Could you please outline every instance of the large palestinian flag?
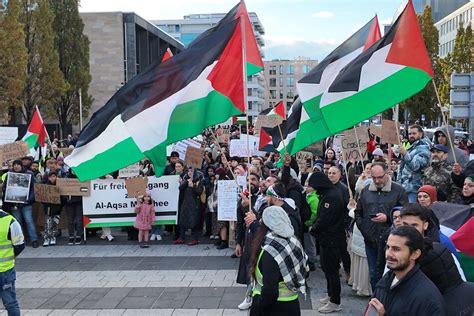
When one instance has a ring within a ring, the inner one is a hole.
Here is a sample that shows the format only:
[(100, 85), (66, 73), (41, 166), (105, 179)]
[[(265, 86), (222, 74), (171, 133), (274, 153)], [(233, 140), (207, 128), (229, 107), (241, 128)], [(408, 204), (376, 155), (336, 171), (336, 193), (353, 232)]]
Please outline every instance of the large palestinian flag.
[(297, 87), (300, 97), (304, 104), (302, 109), (301, 116), (300, 128), (295, 139), (291, 154), (293, 154), (322, 139), (331, 135), (324, 121), (317, 110), (322, 94), (326, 92), (329, 87), (341, 70), (363, 52), (381, 38), (377, 16), (376, 16), (339, 46), (297, 83)]
[[(334, 79), (323, 93), (312, 94), (308, 86), (299, 86), (298, 91), (312, 120), (318, 123), (317, 132), (322, 138), (336, 133), (351, 127), (355, 124), (371, 117), (401, 102), (422, 90), (433, 76), (431, 64), (412, 3), (409, 1), (405, 8), (386, 35), (364, 51), (338, 72)], [(309, 76), (302, 79), (301, 83), (307, 83), (311, 80)]]
[[(144, 72), (136, 76), (124, 86), (109, 100), (105, 106), (95, 113), (82, 132), (72, 155), (66, 158), (66, 163), (72, 167), (82, 181), (99, 177), (129, 165), (146, 156), (152, 160), (156, 174), (160, 175), (166, 163), (166, 145), (200, 134), (204, 128), (224, 122), (230, 117), (245, 112), (244, 95), (244, 71), (243, 62), (246, 61), (247, 76), (264, 69), (244, 2), (237, 4), (215, 27), (203, 33), (182, 52), (163, 62), (157, 61)], [(243, 56), (243, 43), (247, 48)]]
[(38, 107), (36, 107), (27, 129), (27, 131), (22, 140), (26, 142), (30, 151), (30, 155), (35, 159), (39, 159), (39, 157), (46, 157), (47, 151), (47, 147), (49, 139), (49, 136), (47, 131), (43, 120), (40, 114)]

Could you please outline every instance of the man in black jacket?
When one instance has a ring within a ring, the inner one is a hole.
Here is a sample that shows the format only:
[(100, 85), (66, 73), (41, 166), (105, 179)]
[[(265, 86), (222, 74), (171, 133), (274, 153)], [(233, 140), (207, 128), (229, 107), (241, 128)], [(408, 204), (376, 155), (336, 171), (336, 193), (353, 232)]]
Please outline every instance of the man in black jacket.
[(378, 280), (376, 267), (377, 261), (378, 245), (383, 234), (391, 225), (390, 211), (397, 205), (404, 205), (408, 204), (408, 199), (405, 190), (398, 184), (392, 181), (388, 173), (388, 166), (380, 162), (372, 163), (371, 170), (372, 178), (373, 182), (362, 190), (355, 211), (355, 219), (358, 227), (364, 237), (365, 247), (369, 269), (370, 278), (372, 289), (374, 288)]
[(423, 237), (417, 230), (412, 227), (403, 226), (395, 229), (390, 234), (387, 242), (386, 257), (387, 265), (390, 270), (377, 284), (374, 293), (374, 297), (369, 303), (368, 309), (374, 309), (380, 315), (406, 315), (429, 316), (446, 315), (442, 298), (440, 293), (436, 287), (426, 276), (420, 269), (417, 263), (422, 254), (423, 248)]
[(317, 214), (317, 218), (310, 231), (320, 243), (320, 258), (321, 264), (327, 283), (328, 296), (319, 301), (325, 305), (317, 310), (321, 313), (329, 313), (341, 311), (340, 300), (341, 287), (339, 276), (339, 268), (341, 259), (340, 252), (341, 247), (345, 244), (344, 211), (345, 209), (340, 191), (334, 186), (326, 175), (321, 172), (314, 172), (308, 180), (308, 186), (312, 187), (316, 192), (320, 199)]

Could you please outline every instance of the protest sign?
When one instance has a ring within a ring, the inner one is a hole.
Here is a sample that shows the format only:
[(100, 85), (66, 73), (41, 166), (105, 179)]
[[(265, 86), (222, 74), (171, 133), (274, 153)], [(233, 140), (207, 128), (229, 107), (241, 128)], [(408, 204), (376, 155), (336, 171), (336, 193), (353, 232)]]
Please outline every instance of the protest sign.
[(259, 134), (262, 127), (266, 127), (271, 128), (275, 127), (280, 124), (281, 124), (283, 120), (280, 116), (276, 115), (266, 116), (268, 115), (258, 115), (256, 121), (254, 130), (256, 134)]
[(197, 148), (201, 148), (201, 142), (192, 139), (188, 139), (186, 140), (180, 141), (174, 144), (172, 150), (178, 152), (179, 156), (180, 159), (184, 161), (185, 160), (186, 152), (187, 147), (190, 146)]
[(125, 168), (120, 169), (119, 171), (118, 178), (128, 178), (135, 177), (139, 175), (140, 169), (139, 163), (135, 163)]
[(400, 126), (394, 121), (386, 120), (382, 120), (381, 142), (382, 143), (395, 144), (399, 144), (399, 142), (398, 138), (399, 132), (397, 134), (397, 127), (399, 130)]
[(70, 155), (74, 149), (75, 148), (58, 148), (57, 150), (62, 153), (64, 158)]
[(374, 125), (372, 125), (369, 127), (371, 134), (373, 134), (378, 137), (382, 137), (382, 127), (380, 126)]
[(245, 188), (246, 188), (247, 184), (247, 181), (246, 176), (237, 176), (237, 182), (240, 187)]
[(357, 138), (363, 142), (367, 142), (369, 141), (368, 128), (367, 126), (357, 126), (359, 127), (355, 127), (355, 131), (354, 130), (354, 128), (351, 129), (349, 129), (355, 133), (353, 134), (357, 136)]
[(18, 159), (29, 154), (29, 151), (27, 143), (23, 141), (19, 141), (15, 142), (2, 145), (0, 145), (0, 161), (2, 162), (10, 160)]
[(237, 211), (238, 191), (237, 186), (234, 180), (219, 180), (217, 184), (217, 188), (218, 204), (218, 221), (237, 221)]
[(60, 192), (59, 188), (54, 185), (43, 184), (39, 183), (35, 183), (34, 185), (35, 195), (35, 201), (38, 202), (54, 204), (61, 204), (60, 193)]
[[(129, 198), (124, 179), (99, 179), (91, 181), (91, 185), (90, 196), (83, 198), (83, 210), (85, 218), (84, 226), (88, 228), (97, 227), (126, 226), (133, 226), (135, 219), (135, 207), (138, 201), (134, 198)], [(163, 176), (159, 178), (152, 176), (148, 178), (147, 190), (149, 190), (154, 201), (156, 216), (156, 224), (176, 224), (178, 214), (179, 176)]]
[(188, 167), (192, 167), (197, 169), (201, 169), (203, 161), (204, 149), (200, 148), (196, 148), (191, 146), (188, 146), (186, 150), (185, 159), (185, 165)]
[(7, 181), (4, 199), (5, 202), (17, 203), (21, 203), (23, 204), (28, 202), (30, 183), (31, 185), (31, 174), (27, 173), (20, 173), (8, 172), (7, 177)]
[(342, 140), (344, 136), (343, 134), (338, 134), (334, 136), (333, 140), (332, 147), (336, 154), (336, 159), (340, 159), (342, 149), (341, 146)]
[(0, 127), (0, 145), (11, 143), (15, 141), (18, 137), (18, 127)]
[(323, 151), (324, 145), (323, 141), (319, 141), (305, 148), (305, 151), (308, 151), (312, 153), (312, 154), (316, 156), (322, 157), (324, 156), (324, 152)]
[[(341, 139), (342, 160), (345, 162), (349, 162), (351, 159), (355, 159), (357, 161), (363, 161), (367, 159), (367, 142), (363, 142), (361, 139), (357, 139), (353, 133), (347, 131), (346, 135)], [(362, 157), (360, 156), (362, 153)]]
[(251, 135), (248, 137), (249, 141), (248, 147), (247, 144), (247, 135), (243, 133), (239, 139), (231, 139), (230, 144), (229, 153), (231, 157), (235, 156), (240, 157), (247, 157), (248, 155), (253, 156), (265, 156), (266, 153), (258, 150), (259, 146), (259, 138), (255, 136)]
[(90, 192), (90, 181), (84, 182), (80, 182), (79, 179), (73, 178), (57, 178), (56, 185), (59, 189), (60, 195), (67, 196), (89, 196)]
[(125, 180), (125, 182), (127, 190), (128, 197), (133, 198), (131, 197), (136, 197), (144, 195), (146, 191), (148, 182), (148, 178), (146, 177), (137, 177), (133, 178), (129, 178)]
[(298, 151), (295, 156), (300, 170), (305, 170), (308, 164), (312, 169), (313, 161), (313, 155), (311, 152), (303, 151)]
[(221, 133), (223, 134), (217, 136), (217, 140), (219, 143), (223, 143), (228, 144), (230, 141), (230, 135), (231, 137), (230, 133), (226, 132)]

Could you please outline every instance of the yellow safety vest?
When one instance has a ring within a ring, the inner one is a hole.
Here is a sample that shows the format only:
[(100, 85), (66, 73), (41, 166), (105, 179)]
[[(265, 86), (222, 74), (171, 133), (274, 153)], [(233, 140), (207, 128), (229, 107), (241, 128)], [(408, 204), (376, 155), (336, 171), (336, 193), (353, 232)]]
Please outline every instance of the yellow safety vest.
[[(298, 298), (298, 293), (289, 289), (283, 281), (279, 282), (278, 291), (279, 293), (277, 301), (281, 301), (283, 302), (297, 300)], [(263, 286), (263, 276), (259, 268), (259, 263), (264, 252), (262, 248), (257, 261), (255, 273), (256, 281), (253, 288), (252, 292), (252, 296), (261, 295), (261, 290)]]
[(15, 264), (14, 247), (13, 249), (12, 241), (8, 239), (8, 234), (12, 220), (15, 220), (11, 215), (7, 215), (0, 218), (0, 272), (5, 272), (13, 268)]

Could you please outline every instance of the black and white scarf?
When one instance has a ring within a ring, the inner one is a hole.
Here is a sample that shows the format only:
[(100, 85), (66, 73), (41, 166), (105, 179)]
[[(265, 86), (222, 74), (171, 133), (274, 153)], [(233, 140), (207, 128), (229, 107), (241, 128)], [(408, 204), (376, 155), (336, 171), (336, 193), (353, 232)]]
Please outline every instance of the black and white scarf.
[(304, 251), (302, 245), (296, 237), (283, 238), (270, 231), (266, 235), (262, 248), (270, 254), (278, 264), (283, 280), (288, 288), (289, 289), (296, 292), (298, 291), (305, 295), (306, 295), (305, 277), (309, 270), (307, 264), (308, 257)]

